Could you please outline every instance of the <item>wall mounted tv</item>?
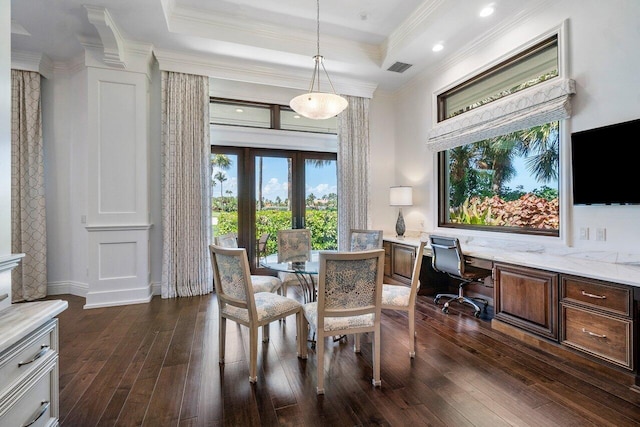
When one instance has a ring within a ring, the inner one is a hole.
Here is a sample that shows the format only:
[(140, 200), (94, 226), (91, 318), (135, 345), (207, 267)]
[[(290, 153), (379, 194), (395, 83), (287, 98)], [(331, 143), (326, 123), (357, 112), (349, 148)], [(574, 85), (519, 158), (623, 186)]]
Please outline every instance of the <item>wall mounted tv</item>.
[(640, 204), (640, 119), (630, 121), (572, 133), (571, 140), (573, 199), (574, 205), (606, 204)]

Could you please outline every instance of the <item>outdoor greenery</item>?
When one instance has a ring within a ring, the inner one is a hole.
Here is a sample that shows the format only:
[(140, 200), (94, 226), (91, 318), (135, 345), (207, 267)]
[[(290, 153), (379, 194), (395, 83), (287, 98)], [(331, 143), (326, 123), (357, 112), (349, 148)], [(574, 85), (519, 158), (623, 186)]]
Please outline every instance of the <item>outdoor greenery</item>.
[(525, 158), (525, 165), (530, 174), (541, 184), (558, 180), (559, 122), (552, 122), (547, 124), (466, 145), (449, 150), (449, 223), (552, 229), (558, 229), (559, 223), (558, 190), (545, 185), (528, 192), (521, 187), (513, 189), (505, 185), (517, 173), (514, 162), (517, 157)]
[[(333, 249), (337, 249), (337, 210), (333, 209), (329, 209), (317, 210), (307, 209), (306, 214), (306, 228), (311, 230), (312, 242), (312, 249), (316, 250)], [(283, 210), (271, 210), (268, 209), (256, 212), (256, 240), (264, 233), (270, 233), (271, 237), (267, 244), (267, 254), (276, 253), (277, 249), (276, 235), (278, 230), (291, 228), (291, 213)], [(214, 211), (212, 215), (217, 218), (217, 225), (214, 231), (215, 235), (223, 234), (231, 232), (237, 232), (238, 228), (237, 220), (238, 216), (236, 211)]]

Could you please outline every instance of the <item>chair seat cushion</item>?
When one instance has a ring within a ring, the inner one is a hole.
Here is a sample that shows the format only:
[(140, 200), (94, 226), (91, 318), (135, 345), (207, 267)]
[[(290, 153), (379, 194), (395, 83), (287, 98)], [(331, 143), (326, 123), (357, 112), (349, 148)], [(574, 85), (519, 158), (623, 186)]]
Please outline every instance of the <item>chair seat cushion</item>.
[(282, 282), (279, 278), (271, 276), (261, 275), (251, 275), (251, 280), (254, 292), (254, 293), (265, 292), (270, 292), (272, 293), (276, 291), (282, 286)]
[[(283, 317), (283, 313), (293, 313), (302, 306), (299, 302), (291, 298), (284, 297), (274, 293), (264, 292), (254, 294), (255, 303), (259, 322), (268, 322)], [(248, 310), (229, 305), (225, 305), (222, 311), (223, 316), (228, 316), (249, 323)]]
[[(363, 314), (365, 315), (338, 317), (324, 317), (324, 331), (339, 331), (349, 328), (372, 327), (374, 324), (374, 314)], [(317, 331), (317, 302), (313, 302), (303, 305), (304, 314), (308, 322), (313, 329)]]
[(382, 297), (382, 305), (389, 305), (401, 307), (408, 307), (411, 292), (411, 288), (406, 286), (398, 285), (383, 284)]

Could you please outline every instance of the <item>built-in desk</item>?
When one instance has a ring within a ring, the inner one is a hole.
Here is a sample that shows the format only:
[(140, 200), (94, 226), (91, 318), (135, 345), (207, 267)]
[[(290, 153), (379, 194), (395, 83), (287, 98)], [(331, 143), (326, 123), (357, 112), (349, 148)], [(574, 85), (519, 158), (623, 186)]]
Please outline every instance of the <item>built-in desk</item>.
[[(571, 249), (548, 249), (525, 244), (483, 241), (486, 245), (468, 244), (461, 238), (461, 246), (464, 254), (480, 267), (493, 269), (493, 311), (492, 328), (508, 334), (545, 350), (565, 356), (569, 352), (596, 362), (605, 370), (613, 370), (619, 373), (623, 383), (640, 387), (640, 346), (638, 342), (640, 333), (640, 262), (636, 259), (620, 262), (611, 262), (600, 253), (579, 252)], [(391, 245), (397, 244), (418, 248), (420, 237), (403, 238), (384, 236), (385, 243)], [(422, 295), (432, 295), (432, 285), (428, 276), (421, 275), (421, 288), (429, 290)], [(431, 248), (426, 245), (423, 257), (431, 257)]]

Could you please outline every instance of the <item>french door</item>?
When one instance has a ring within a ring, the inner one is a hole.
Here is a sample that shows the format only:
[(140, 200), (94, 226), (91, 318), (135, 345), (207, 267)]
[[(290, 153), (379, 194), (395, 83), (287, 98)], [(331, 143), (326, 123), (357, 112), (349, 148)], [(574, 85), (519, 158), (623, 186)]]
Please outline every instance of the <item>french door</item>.
[[(259, 271), (259, 258), (276, 252), (276, 234), (278, 229), (297, 228), (308, 228), (312, 229), (313, 249), (337, 249), (337, 166), (335, 153), (213, 146), (211, 160), (212, 195), (211, 199), (212, 215), (212, 237), (231, 232), (237, 233), (238, 245), (247, 249), (252, 271)], [(259, 246), (260, 238), (269, 234), (266, 245)]]

